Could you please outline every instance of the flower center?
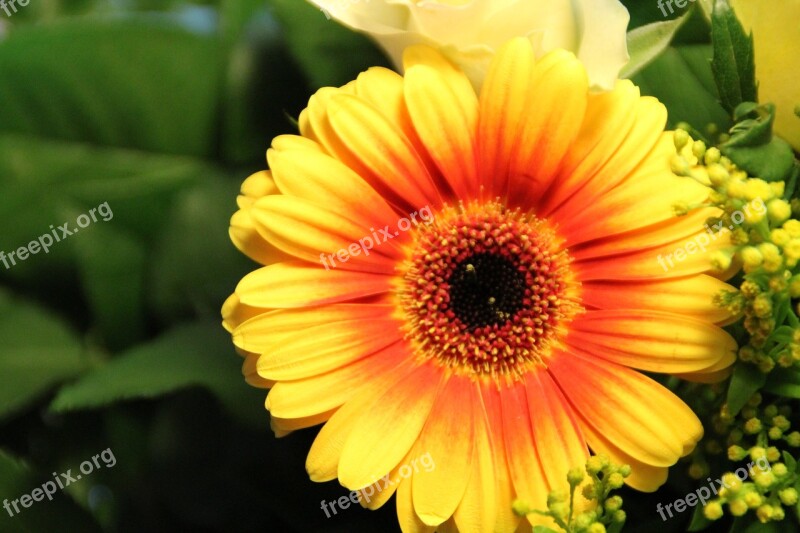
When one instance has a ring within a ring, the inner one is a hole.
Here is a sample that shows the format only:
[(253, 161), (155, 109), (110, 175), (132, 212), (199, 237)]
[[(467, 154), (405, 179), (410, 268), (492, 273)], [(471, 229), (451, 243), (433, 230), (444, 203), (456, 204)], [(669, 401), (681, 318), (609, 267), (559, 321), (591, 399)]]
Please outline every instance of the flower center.
[(512, 260), (500, 255), (483, 252), (471, 255), (458, 263), (448, 279), (451, 309), (457, 318), (466, 325), (469, 332), (479, 328), (504, 323), (522, 308), (525, 296), (526, 277)]
[(508, 210), (498, 202), (446, 208), (427, 225), (417, 227), (407, 261), (402, 268), (402, 281), (399, 291), (402, 309), (407, 325), (407, 337), (422, 360), (432, 360), (456, 372), (476, 377), (482, 376), (518, 378), (535, 366), (544, 366), (553, 343), (558, 342), (560, 330), (580, 311), (579, 287), (569, 268), (570, 258), (557, 235), (545, 222), (530, 214)]

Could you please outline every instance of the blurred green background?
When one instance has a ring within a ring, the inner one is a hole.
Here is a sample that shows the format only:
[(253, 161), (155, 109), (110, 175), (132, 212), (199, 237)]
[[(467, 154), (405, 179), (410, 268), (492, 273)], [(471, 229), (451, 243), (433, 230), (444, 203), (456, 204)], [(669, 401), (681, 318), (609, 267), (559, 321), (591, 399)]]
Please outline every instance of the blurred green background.
[[(106, 202), (114, 215), (7, 269), (0, 263), (0, 499), (15, 499), (46, 482), (110, 447), (117, 461), (113, 467), (102, 467), (60, 492), (12, 517), (0, 509), (0, 531), (397, 531), (393, 501), (377, 513), (353, 508), (327, 520), (319, 503), (348, 494), (337, 483), (315, 484), (306, 479), (304, 460), (316, 428), (278, 440), (272, 434), (262, 392), (244, 384), (239, 360), (220, 324), (219, 308), (241, 277), (256, 267), (230, 245), (226, 228), (243, 178), (265, 167), (264, 153), (274, 135), (295, 131), (292, 122), (316, 87), (344, 84), (365, 68), (386, 61), (366, 39), (344, 30), (301, 0), (227, 0), (203, 2), (139, 0), (32, 0), (10, 17), (0, 10), (0, 250), (7, 254), (61, 225)], [(698, 125), (728, 120), (716, 103), (710, 76), (703, 69), (709, 49), (690, 32), (637, 80), (673, 104), (671, 121), (696, 119)], [(690, 515), (661, 524), (654, 505), (684, 496), (689, 481), (682, 475), (656, 497), (624, 492), (631, 531), (653, 529), (683, 531)], [(630, 3), (636, 25), (661, 18), (659, 11)], [(684, 84), (658, 84), (666, 69), (685, 71)], [(701, 100), (687, 109), (686, 96)]]

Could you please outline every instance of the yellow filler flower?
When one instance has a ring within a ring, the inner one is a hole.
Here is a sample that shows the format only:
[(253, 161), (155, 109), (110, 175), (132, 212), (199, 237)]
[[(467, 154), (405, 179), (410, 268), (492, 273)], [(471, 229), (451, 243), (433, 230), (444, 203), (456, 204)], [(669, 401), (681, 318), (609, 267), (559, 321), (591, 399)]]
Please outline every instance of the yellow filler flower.
[[(405, 51), (405, 77), (384, 68), (369, 69), (343, 88), (321, 88), (300, 116), (300, 134), (276, 137), (267, 155), (270, 169), (246, 180), (230, 233), (237, 246), (264, 267), (244, 277), (223, 309), (224, 323), (245, 360), (244, 373), (251, 384), (271, 388), (266, 404), (278, 435), (326, 422), (310, 451), (306, 467), (313, 481), (338, 480), (351, 491), (371, 487), (367, 508), (380, 507), (396, 492), (398, 517), (403, 531), (431, 531), (437, 526), (465, 531), (515, 531), (520, 519), (511, 512), (515, 498), (545, 510), (548, 491), (569, 489), (565, 473), (586, 461), (590, 449), (633, 467), (627, 482), (638, 490), (653, 491), (665, 481), (668, 467), (692, 450), (704, 430), (693, 412), (666, 388), (635, 370), (687, 375), (702, 381), (718, 377), (734, 360), (735, 342), (718, 324), (731, 318), (711, 298), (729, 285), (709, 275), (710, 255), (729, 244), (724, 238), (709, 239), (703, 224), (718, 211), (707, 207), (677, 218), (672, 206), (702, 204), (709, 191), (697, 181), (670, 173), (674, 134), (664, 131), (666, 108), (624, 80), (608, 93), (590, 95), (585, 67), (570, 53), (557, 49), (536, 61), (530, 41), (520, 38), (505, 45), (494, 59), (479, 97), (464, 74), (433, 49), (419, 44)], [(416, 459), (428, 453), (436, 468), (411, 468)]]

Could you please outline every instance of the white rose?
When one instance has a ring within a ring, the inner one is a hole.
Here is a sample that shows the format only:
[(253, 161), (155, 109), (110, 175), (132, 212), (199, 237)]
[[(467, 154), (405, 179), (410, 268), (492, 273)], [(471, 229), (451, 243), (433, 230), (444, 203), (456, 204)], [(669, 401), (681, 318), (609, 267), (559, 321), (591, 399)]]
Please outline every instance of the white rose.
[(731, 4), (747, 30), (752, 30), (754, 40), (756, 71), (759, 83), (759, 99), (763, 102), (771, 102), (777, 105), (777, 113), (775, 123), (775, 132), (787, 140), (796, 150), (800, 152), (800, 119), (795, 113), (795, 107), (800, 105), (800, 88), (798, 88), (798, 74), (800, 67), (800, 0), (784, 0), (780, 2), (732, 0)]
[(505, 42), (516, 36), (526, 36), (532, 41), (538, 57), (557, 47), (572, 51), (585, 64), (593, 89), (611, 89), (621, 69), (629, 60), (625, 35), (630, 16), (619, 0), (309, 0), (328, 16), (355, 30), (367, 33), (384, 49), (398, 68), (402, 68), (402, 51), (409, 45), (423, 43), (436, 47), (467, 73), (476, 88), (480, 87), (493, 54)]

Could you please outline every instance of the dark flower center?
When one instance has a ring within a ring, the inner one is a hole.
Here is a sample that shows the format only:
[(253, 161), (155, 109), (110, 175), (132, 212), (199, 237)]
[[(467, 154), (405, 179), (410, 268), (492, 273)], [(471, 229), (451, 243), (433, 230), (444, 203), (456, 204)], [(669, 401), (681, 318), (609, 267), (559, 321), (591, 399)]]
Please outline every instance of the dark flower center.
[(450, 307), (458, 318), (472, 331), (481, 327), (505, 323), (522, 308), (525, 295), (526, 283), (524, 270), (507, 258), (490, 253), (476, 253), (457, 264), (448, 281), (450, 288)]

